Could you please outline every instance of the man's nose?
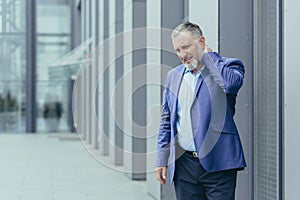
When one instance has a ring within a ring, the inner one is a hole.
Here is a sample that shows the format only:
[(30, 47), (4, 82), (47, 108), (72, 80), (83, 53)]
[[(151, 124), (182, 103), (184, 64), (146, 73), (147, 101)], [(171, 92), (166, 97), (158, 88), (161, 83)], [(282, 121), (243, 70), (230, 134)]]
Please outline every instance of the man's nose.
[(186, 55), (187, 55), (185, 51), (181, 51), (179, 54), (180, 58), (184, 59)]

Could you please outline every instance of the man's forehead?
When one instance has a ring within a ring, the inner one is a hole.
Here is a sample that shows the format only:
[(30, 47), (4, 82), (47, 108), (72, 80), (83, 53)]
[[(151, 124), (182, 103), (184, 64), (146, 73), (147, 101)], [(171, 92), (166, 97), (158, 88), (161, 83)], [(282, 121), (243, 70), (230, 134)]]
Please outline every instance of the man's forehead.
[(174, 39), (180, 37), (182, 39), (186, 39), (184, 38), (188, 39), (191, 39), (192, 37), (192, 36), (191, 32), (187, 31), (182, 31), (178, 33), (174, 38)]
[(193, 40), (194, 39), (191, 35), (190, 33), (184, 32), (186, 33), (182, 32), (180, 34), (176, 35), (177, 36), (172, 39), (173, 43), (185, 43)]

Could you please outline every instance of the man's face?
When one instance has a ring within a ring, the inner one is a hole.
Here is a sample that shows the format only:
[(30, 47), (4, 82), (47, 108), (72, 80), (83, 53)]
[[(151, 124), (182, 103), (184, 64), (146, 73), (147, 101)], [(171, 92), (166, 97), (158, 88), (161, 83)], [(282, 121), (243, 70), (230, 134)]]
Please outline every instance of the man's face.
[(201, 64), (202, 64), (202, 60), (203, 52), (205, 44), (205, 40), (203, 36), (200, 36), (200, 38), (196, 39), (192, 37), (190, 33), (186, 32), (183, 32), (173, 38), (172, 43), (173, 41), (173, 46), (179, 58), (186, 68), (192, 70), (196, 68)]

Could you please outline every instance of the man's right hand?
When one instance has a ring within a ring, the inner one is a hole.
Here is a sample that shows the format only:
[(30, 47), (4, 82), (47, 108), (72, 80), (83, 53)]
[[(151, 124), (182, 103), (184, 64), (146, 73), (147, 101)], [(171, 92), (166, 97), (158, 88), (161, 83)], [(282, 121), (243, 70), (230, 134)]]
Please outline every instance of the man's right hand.
[(212, 52), (212, 49), (206, 44), (205, 43), (204, 53)]
[(167, 167), (159, 167), (155, 168), (156, 173), (156, 177), (158, 181), (162, 184), (166, 184), (166, 177), (167, 171)]

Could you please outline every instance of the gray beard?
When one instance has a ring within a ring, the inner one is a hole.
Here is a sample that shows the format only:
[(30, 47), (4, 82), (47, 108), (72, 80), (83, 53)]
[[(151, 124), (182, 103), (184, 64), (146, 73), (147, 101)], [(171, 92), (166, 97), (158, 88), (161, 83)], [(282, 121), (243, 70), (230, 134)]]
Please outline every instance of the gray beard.
[(196, 60), (195, 60), (191, 63), (184, 64), (185, 66), (188, 70), (192, 70), (196, 69), (198, 65), (198, 61)]

